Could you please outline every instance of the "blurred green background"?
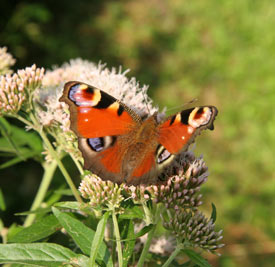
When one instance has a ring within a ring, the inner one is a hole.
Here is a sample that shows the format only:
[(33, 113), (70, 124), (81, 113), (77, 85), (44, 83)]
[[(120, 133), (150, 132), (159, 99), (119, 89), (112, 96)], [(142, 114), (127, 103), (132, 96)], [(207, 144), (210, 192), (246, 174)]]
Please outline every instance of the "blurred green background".
[[(203, 186), (205, 211), (210, 213), (212, 202), (216, 204), (218, 215), (217, 226), (224, 229), (224, 237), (225, 248), (220, 251), (224, 256), (219, 257), (207, 255), (210, 262), (215, 266), (275, 266), (275, 86), (275, 1), (269, 0), (218, 0), (203, 0), (189, 1), (177, 0), (163, 1), (159, 0), (119, 1), (64, 1), (22, 1), (2, 0), (0, 15), (0, 46), (8, 46), (8, 50), (17, 60), (15, 69), (29, 66), (34, 63), (41, 67), (49, 68), (78, 57), (96, 62), (106, 62), (109, 67), (131, 68), (129, 77), (134, 76), (143, 84), (150, 84), (149, 93), (159, 107), (179, 107), (169, 113), (181, 110), (183, 105), (194, 98), (199, 99), (195, 104), (210, 104), (218, 106), (219, 114), (215, 122), (215, 130), (205, 132), (197, 139), (195, 151), (197, 155), (203, 154), (210, 171), (209, 181)], [(12, 213), (29, 209), (33, 197), (37, 189), (42, 171), (36, 163), (27, 161), (7, 170), (1, 170), (0, 186), (4, 192), (8, 211), (0, 215), (7, 225), (13, 221)]]

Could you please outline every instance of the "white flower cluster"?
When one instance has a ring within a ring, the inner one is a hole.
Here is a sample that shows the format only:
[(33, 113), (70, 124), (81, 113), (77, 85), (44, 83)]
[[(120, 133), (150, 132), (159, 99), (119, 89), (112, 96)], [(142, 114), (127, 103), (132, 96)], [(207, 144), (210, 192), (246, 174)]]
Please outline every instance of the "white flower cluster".
[(44, 68), (37, 68), (35, 64), (30, 67), (16, 71), (18, 72), (11, 75), (12, 74), (7, 74), (0, 77), (0, 114), (14, 114), (18, 112), (25, 101), (29, 100), (30, 96), (34, 91), (35, 89), (40, 88), (41, 82), (43, 78), (44, 74)]
[(0, 47), (0, 75), (12, 73), (11, 69), (9, 68), (15, 64), (15, 60), (10, 53), (7, 52), (7, 47)]
[[(64, 112), (64, 104), (58, 104), (58, 100), (62, 94), (64, 84), (69, 81), (77, 80), (78, 81), (89, 84), (102, 90), (113, 96), (132, 108), (142, 116), (149, 113), (152, 114), (158, 110), (152, 106), (152, 102), (147, 93), (148, 86), (142, 86), (141, 88), (135, 78), (128, 79), (126, 76), (129, 70), (122, 72), (121, 67), (118, 71), (113, 67), (110, 71), (105, 65), (100, 63), (97, 65), (91, 62), (79, 59), (75, 59), (65, 64), (61, 68), (56, 68), (52, 71), (47, 71), (43, 80), (43, 86), (45, 90), (40, 92), (40, 97), (45, 98), (45, 106), (48, 109), (40, 114), (40, 120), (43, 125), (49, 125), (50, 122), (56, 121), (62, 123), (64, 130), (68, 128), (68, 121)], [(45, 93), (49, 95), (44, 97)], [(63, 110), (60, 112), (57, 110)]]

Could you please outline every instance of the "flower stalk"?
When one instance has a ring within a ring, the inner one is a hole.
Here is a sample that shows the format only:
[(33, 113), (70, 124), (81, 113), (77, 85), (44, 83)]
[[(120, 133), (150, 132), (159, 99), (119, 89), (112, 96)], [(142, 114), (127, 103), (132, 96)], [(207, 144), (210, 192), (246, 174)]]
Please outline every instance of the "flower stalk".
[(147, 239), (145, 243), (141, 254), (139, 260), (137, 264), (137, 267), (141, 267), (144, 266), (144, 263), (148, 253), (151, 243), (155, 233), (156, 228), (156, 224), (154, 224), (153, 227), (148, 234)]
[(156, 205), (156, 208), (155, 213), (153, 217), (153, 223), (154, 223), (153, 227), (148, 234), (147, 239), (144, 245), (141, 255), (137, 264), (137, 267), (141, 267), (144, 266), (144, 263), (148, 253), (153, 238), (156, 230), (157, 224), (159, 222), (161, 209), (161, 205)]
[(163, 267), (169, 267), (172, 262), (181, 251), (184, 248), (183, 243), (182, 245), (181, 243), (177, 245), (176, 248), (167, 260), (162, 266)]
[[(44, 199), (47, 192), (57, 166), (57, 162), (55, 161), (50, 162), (52, 163), (46, 163), (46, 161), (43, 165), (44, 169), (44, 174), (42, 178), (41, 185), (40, 183), (39, 189), (36, 195), (33, 203), (30, 209), (30, 211), (33, 211), (40, 207), (42, 202)], [(26, 218), (25, 222), (24, 222), (23, 226), (26, 227), (30, 226), (34, 221), (36, 216), (35, 214), (29, 214)]]
[(152, 214), (150, 210), (147, 205), (146, 201), (144, 200), (141, 201), (144, 212), (145, 218), (144, 218), (146, 225), (150, 225), (151, 224), (153, 220), (152, 218)]
[(54, 149), (52, 145), (48, 139), (46, 135), (43, 131), (40, 131), (39, 133), (44, 142), (52, 156), (55, 160), (56, 161), (58, 166), (66, 181), (72, 191), (73, 194), (76, 200), (80, 203), (82, 203), (83, 202), (71, 178), (59, 157)]
[(115, 210), (113, 210), (112, 213), (113, 228), (116, 241), (116, 246), (117, 250), (118, 260), (119, 267), (122, 267), (123, 265), (123, 261), (122, 250), (120, 234), (119, 229), (118, 223)]

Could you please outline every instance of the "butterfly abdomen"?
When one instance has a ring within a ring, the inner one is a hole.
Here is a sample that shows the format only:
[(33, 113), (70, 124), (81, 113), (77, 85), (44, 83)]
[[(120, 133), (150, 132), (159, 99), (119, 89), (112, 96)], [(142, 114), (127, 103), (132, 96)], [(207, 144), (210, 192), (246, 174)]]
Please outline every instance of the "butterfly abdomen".
[(128, 182), (136, 177), (139, 177), (145, 175), (153, 168), (155, 168), (156, 162), (156, 152), (158, 145), (158, 135), (159, 135), (156, 122), (153, 117), (149, 117), (149, 118), (141, 123), (138, 127), (133, 129), (129, 134), (125, 136), (121, 136), (118, 141), (120, 142), (120, 147), (126, 147), (125, 152), (123, 158), (122, 169), (122, 173), (126, 181)]

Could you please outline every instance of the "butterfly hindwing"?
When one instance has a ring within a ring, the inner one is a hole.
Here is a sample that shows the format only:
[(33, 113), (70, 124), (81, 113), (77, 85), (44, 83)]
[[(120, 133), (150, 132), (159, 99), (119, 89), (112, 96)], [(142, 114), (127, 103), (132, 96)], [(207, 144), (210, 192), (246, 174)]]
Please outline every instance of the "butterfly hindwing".
[[(121, 174), (122, 165), (123, 161), (123, 155), (124, 153), (118, 143), (116, 142), (113, 144), (108, 143), (107, 148), (99, 151), (95, 151), (90, 145), (91, 139), (79, 138), (78, 141), (78, 146), (82, 153), (84, 160), (84, 168), (89, 170), (96, 174), (100, 177), (105, 180), (111, 180), (119, 183), (123, 182), (123, 178)], [(104, 140), (104, 142), (110, 142), (106, 140), (114, 137), (107, 136), (109, 137), (99, 138)], [(94, 138), (92, 140), (96, 142), (97, 138)]]

